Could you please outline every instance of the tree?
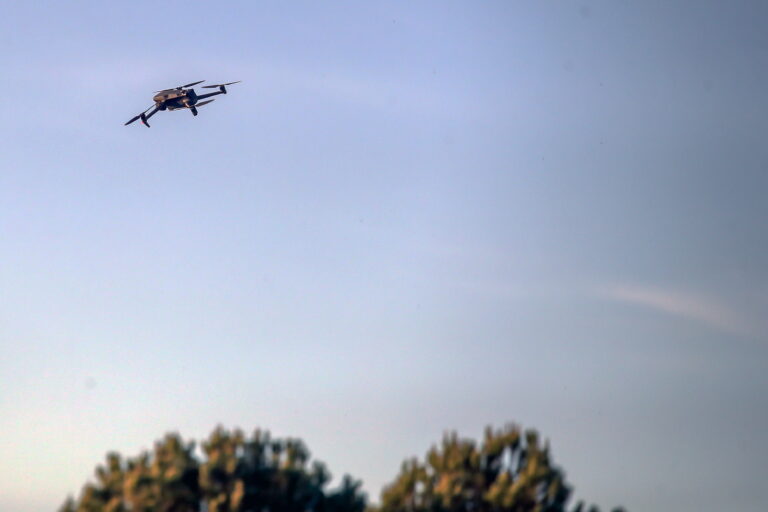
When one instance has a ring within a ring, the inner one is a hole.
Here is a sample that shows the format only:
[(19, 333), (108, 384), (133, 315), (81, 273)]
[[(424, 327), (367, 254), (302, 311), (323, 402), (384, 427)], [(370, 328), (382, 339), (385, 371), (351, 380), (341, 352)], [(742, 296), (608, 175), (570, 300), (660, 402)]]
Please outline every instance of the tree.
[[(547, 442), (543, 447), (535, 430), (522, 431), (518, 426), (510, 425), (500, 430), (486, 429), (483, 442), (479, 447), (474, 441), (460, 438), (454, 433), (445, 434), (441, 446), (432, 446), (423, 462), (414, 458), (404, 461), (398, 478), (383, 490), (379, 512), (565, 512), (571, 490), (565, 482), (563, 472), (552, 463)], [(573, 512), (580, 512), (584, 505), (579, 502)]]
[[(218, 426), (200, 445), (184, 440), (177, 434), (169, 434), (155, 443), (153, 449), (127, 459), (114, 452), (107, 454), (105, 464), (97, 466), (94, 480), (84, 486), (78, 499), (68, 498), (58, 512), (366, 512), (366, 498), (359, 482), (345, 475), (338, 489), (326, 490), (331, 477), (323, 462), (311, 461), (310, 453), (302, 441), (294, 438), (273, 439), (268, 431), (256, 430), (249, 436), (237, 429), (231, 431)], [(423, 461), (413, 458), (405, 461), (397, 478), (383, 490), (380, 507), (367, 509), (371, 512), (566, 512), (571, 491), (561, 470), (552, 463), (548, 443), (542, 444), (536, 431), (510, 425), (497, 431), (487, 427), (482, 443), (460, 438), (454, 433), (445, 434), (441, 444), (431, 447)], [(579, 502), (571, 512), (599, 512), (595, 506), (586, 509)]]
[(154, 450), (126, 460), (116, 453), (107, 454), (106, 465), (96, 466), (96, 480), (85, 485), (78, 500), (69, 499), (60, 507), (60, 512), (198, 512), (203, 509), (212, 512), (282, 511), (289, 512), (363, 512), (366, 507), (366, 499), (357, 481), (345, 475), (339, 490), (325, 491), (331, 476), (323, 464), (315, 461), (310, 464), (310, 453), (302, 442), (296, 439), (272, 439), (269, 432), (257, 430), (249, 438), (239, 430), (230, 431), (219, 427), (202, 443), (203, 461), (195, 455), (195, 442), (186, 442), (177, 434), (169, 434), (155, 444)]
[(363, 512), (367, 503), (360, 489), (360, 484), (346, 475), (340, 489), (326, 493), (324, 488), (330, 480), (330, 475), (324, 464), (317, 462), (309, 463), (310, 454), (303, 442), (297, 439), (273, 440), (267, 431), (256, 430), (250, 438), (245, 438), (240, 430), (230, 432), (218, 427), (202, 446), (207, 459), (201, 467), (200, 481), (209, 512), (261, 511), (265, 510), (290, 512), (321, 511)]

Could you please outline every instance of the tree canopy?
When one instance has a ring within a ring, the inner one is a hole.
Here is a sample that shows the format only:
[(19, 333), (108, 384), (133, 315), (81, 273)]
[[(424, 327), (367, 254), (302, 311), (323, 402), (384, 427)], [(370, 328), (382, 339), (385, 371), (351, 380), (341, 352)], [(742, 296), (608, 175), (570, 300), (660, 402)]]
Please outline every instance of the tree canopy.
[[(105, 463), (96, 467), (95, 479), (84, 486), (78, 499), (67, 498), (59, 512), (364, 512), (566, 512), (571, 491), (561, 470), (552, 463), (548, 443), (542, 444), (536, 432), (511, 425), (497, 430), (487, 428), (482, 443), (460, 438), (454, 433), (445, 434), (441, 444), (431, 447), (423, 461), (414, 458), (405, 460), (396, 479), (382, 491), (380, 507), (369, 507), (360, 483), (346, 474), (337, 489), (326, 489), (332, 477), (322, 462), (310, 461), (310, 452), (299, 438), (273, 439), (268, 431), (256, 430), (249, 436), (237, 429), (231, 431), (218, 426), (201, 444), (199, 453), (194, 442), (185, 441), (177, 434), (168, 434), (154, 444), (154, 449), (127, 459), (116, 453), (107, 454)], [(571, 512), (582, 512), (585, 506), (579, 502)], [(590, 507), (588, 512), (597, 512), (597, 507)]]
[[(560, 469), (552, 463), (548, 443), (542, 444), (535, 430), (523, 431), (514, 424), (498, 430), (487, 427), (482, 444), (478, 445), (474, 440), (458, 438), (457, 433), (447, 433), (441, 443), (431, 448), (423, 461), (413, 458), (405, 461), (396, 480), (383, 490), (379, 512), (465, 512), (565, 512), (571, 492)], [(582, 512), (584, 505), (578, 502), (573, 512)], [(597, 507), (591, 507), (589, 511), (597, 511)]]
[(205, 459), (199, 460), (195, 453), (195, 443), (183, 441), (178, 434), (169, 434), (155, 444), (154, 450), (126, 460), (116, 453), (107, 454), (106, 463), (95, 468), (96, 480), (85, 485), (78, 500), (68, 499), (59, 512), (197, 512), (204, 510), (211, 512), (271, 511), (302, 512), (309, 510), (320, 512), (364, 512), (367, 500), (360, 489), (360, 483), (345, 475), (339, 488), (329, 492), (325, 489), (331, 477), (325, 466), (317, 461), (310, 463), (310, 453), (299, 439), (272, 439), (268, 431), (256, 430), (248, 437), (239, 430), (230, 431), (219, 427), (200, 445)]

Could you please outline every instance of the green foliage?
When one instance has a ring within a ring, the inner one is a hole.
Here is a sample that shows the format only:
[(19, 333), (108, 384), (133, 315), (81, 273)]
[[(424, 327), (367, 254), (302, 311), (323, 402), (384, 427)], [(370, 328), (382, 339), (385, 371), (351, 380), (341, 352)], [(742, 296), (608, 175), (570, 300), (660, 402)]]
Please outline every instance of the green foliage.
[(198, 512), (203, 509), (212, 512), (281, 511), (290, 512), (364, 512), (366, 500), (359, 483), (345, 475), (339, 490), (325, 491), (330, 475), (322, 463), (310, 461), (309, 451), (299, 439), (272, 439), (268, 432), (257, 430), (248, 438), (239, 430), (231, 431), (218, 427), (202, 445), (204, 457), (201, 462), (195, 455), (195, 443), (186, 443), (176, 434), (169, 434), (155, 444), (154, 450), (125, 461), (115, 453), (107, 454), (106, 464), (96, 467), (96, 480), (85, 485), (78, 500), (67, 499), (59, 512)]
[(323, 463), (316, 462), (309, 464), (310, 454), (302, 441), (295, 439), (273, 440), (268, 432), (257, 430), (247, 439), (240, 430), (229, 432), (220, 428), (214, 431), (202, 448), (208, 460), (201, 466), (200, 481), (209, 512), (231, 512), (253, 510), (270, 510), (292, 512), (303, 512), (308, 510), (357, 512), (365, 510), (365, 498), (359, 489), (360, 485), (348, 477), (344, 478), (340, 489), (327, 493), (323, 489), (331, 478)]
[[(413, 458), (403, 463), (399, 476), (382, 493), (381, 505), (378, 512), (457, 512), (461, 511), (490, 512), (565, 512), (570, 492), (561, 470), (552, 463), (548, 445), (542, 445), (536, 432), (532, 430), (523, 432), (515, 425), (499, 430), (487, 428), (481, 446), (469, 439), (461, 439), (454, 433), (445, 435), (440, 446), (432, 446), (423, 462)], [(575, 510), (580, 511), (584, 505), (579, 503)]]
[(76, 511), (76, 507), (74, 499), (72, 497), (68, 497), (58, 510), (58, 512), (74, 512)]
[[(153, 450), (126, 460), (116, 453), (108, 453), (104, 464), (96, 467), (94, 481), (85, 484), (77, 501), (68, 497), (58, 512), (364, 512), (366, 499), (359, 482), (346, 475), (337, 490), (325, 490), (332, 476), (321, 462), (310, 461), (310, 453), (302, 441), (297, 439), (273, 439), (268, 431), (256, 430), (248, 437), (240, 430), (230, 431), (218, 426), (200, 446), (202, 457), (196, 456), (195, 443), (185, 441), (177, 434), (169, 434), (155, 443)], [(566, 512), (570, 491), (561, 470), (552, 463), (547, 443), (542, 444), (534, 430), (521, 431), (516, 425), (497, 430), (487, 428), (482, 443), (460, 438), (454, 433), (445, 435), (441, 444), (431, 447), (423, 462), (415, 458), (404, 461), (396, 480), (383, 490), (379, 509), (367, 508), (369, 512)], [(572, 512), (598, 512), (597, 508), (578, 503)]]

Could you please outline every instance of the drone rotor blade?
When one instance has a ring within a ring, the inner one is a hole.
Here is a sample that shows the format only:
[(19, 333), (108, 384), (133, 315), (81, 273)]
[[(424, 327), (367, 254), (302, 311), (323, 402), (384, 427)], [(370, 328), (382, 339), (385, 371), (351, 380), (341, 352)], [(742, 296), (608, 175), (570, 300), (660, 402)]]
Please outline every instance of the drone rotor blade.
[(234, 84), (242, 82), (240, 81), (234, 81), (236, 82), (231, 82), (227, 83), (210, 85), (206, 86), (202, 86), (202, 88), (217, 88), (223, 86), (231, 85)]
[(215, 99), (211, 99), (206, 101), (200, 102), (195, 104), (195, 107), (200, 107), (204, 105), (208, 104), (214, 101), (215, 101)]
[(124, 124), (126, 126), (134, 122), (139, 119), (147, 112), (154, 107), (156, 106), (154, 104), (146, 109), (141, 113), (137, 115), (130, 120)]
[(174, 88), (170, 88), (157, 91), (154, 92), (156, 93), (168, 91), (179, 90), (196, 85), (205, 81), (206, 80), (202, 80), (200, 81), (195, 82), (188, 84), (182, 85)]

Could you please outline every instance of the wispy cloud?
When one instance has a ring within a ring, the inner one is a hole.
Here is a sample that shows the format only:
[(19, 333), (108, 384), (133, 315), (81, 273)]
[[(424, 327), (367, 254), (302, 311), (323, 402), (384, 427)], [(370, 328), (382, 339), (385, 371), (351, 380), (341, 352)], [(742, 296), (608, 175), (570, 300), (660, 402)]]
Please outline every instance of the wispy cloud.
[(709, 296), (698, 293), (685, 292), (658, 287), (642, 286), (621, 284), (599, 288), (599, 295), (613, 300), (647, 307), (668, 314), (688, 319), (719, 330), (739, 335), (748, 336), (753, 334), (753, 330), (742, 314), (722, 302)]

